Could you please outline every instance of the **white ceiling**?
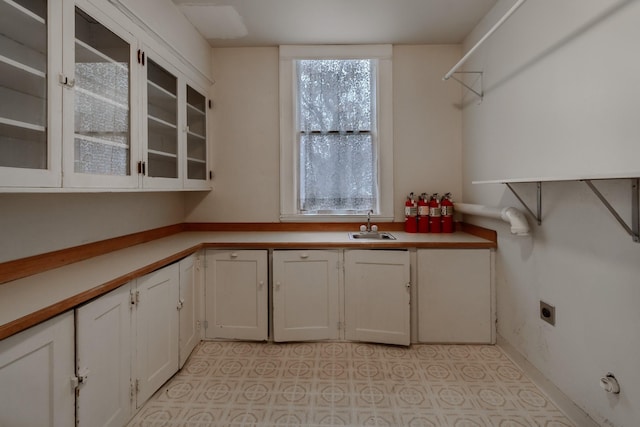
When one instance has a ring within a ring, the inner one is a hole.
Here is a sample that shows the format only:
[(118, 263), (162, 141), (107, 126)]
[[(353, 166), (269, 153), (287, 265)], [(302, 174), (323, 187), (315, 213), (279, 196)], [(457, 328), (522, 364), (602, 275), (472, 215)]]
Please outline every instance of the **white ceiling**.
[(285, 44), (459, 44), (498, 0), (172, 0), (213, 47), (230, 46), (271, 46)]

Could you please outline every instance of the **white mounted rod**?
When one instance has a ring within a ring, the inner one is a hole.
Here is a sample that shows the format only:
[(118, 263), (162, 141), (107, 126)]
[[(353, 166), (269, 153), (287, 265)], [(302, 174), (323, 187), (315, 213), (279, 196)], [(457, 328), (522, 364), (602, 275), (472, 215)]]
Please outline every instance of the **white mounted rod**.
[(502, 220), (510, 224), (511, 228), (511, 233), (520, 236), (525, 236), (529, 234), (529, 226), (523, 213), (517, 209), (512, 207), (506, 207), (502, 208), (498, 207), (491, 207), (482, 205), (462, 203), (454, 203), (454, 211), (466, 214), (474, 215), (498, 219)]
[(526, 0), (518, 0), (497, 23), (475, 44), (451, 69), (443, 78), (443, 80), (447, 80), (457, 71), (459, 67), (463, 65), (466, 61), (483, 42), (489, 37), (511, 16)]

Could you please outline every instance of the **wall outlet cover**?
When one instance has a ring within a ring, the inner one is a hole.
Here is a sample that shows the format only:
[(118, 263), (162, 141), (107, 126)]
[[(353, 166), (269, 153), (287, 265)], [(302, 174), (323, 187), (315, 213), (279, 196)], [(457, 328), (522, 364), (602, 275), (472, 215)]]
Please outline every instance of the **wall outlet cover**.
[(555, 327), (556, 316), (555, 315), (555, 307), (543, 301), (540, 301), (540, 318)]

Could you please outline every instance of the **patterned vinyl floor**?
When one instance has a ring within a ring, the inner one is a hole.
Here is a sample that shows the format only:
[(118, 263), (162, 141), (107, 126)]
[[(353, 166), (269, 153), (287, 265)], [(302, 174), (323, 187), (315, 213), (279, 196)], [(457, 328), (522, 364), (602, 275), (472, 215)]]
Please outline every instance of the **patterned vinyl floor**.
[(130, 423), (130, 427), (182, 426), (189, 427), (220, 426), (440, 426), (448, 427), (497, 426), (503, 427), (532, 426), (558, 427), (574, 425), (550, 400), (497, 346), (473, 345), (413, 345), (409, 348), (381, 345), (343, 342), (282, 344), (235, 342), (201, 342), (181, 370), (150, 399)]

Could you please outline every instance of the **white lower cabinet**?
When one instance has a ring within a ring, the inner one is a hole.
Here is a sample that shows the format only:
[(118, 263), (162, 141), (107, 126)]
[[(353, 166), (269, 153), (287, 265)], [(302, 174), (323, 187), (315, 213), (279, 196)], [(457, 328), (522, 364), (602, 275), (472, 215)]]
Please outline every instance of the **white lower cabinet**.
[(76, 309), (76, 374), (79, 379), (76, 402), (77, 426), (123, 426), (159, 387), (175, 374), (200, 340), (200, 322), (201, 305), (198, 255), (192, 255), (179, 262), (157, 270), (92, 301)]
[(491, 343), (495, 341), (491, 278), (491, 251), (487, 249), (426, 249), (417, 251), (418, 277), (418, 340), (422, 342), (453, 343)]
[(206, 250), (205, 294), (206, 306), (205, 312), (206, 324), (205, 337), (211, 339), (238, 339), (263, 341), (268, 339), (268, 252), (264, 250)]
[(37, 426), (73, 426), (75, 419), (74, 403), (75, 391), (72, 382), (74, 375), (74, 327), (73, 312), (71, 311), (15, 335), (0, 341), (0, 426), (24, 427)]
[(294, 341), (336, 339), (340, 339), (340, 287), (342, 275), (341, 264), (342, 252), (337, 250), (278, 250), (273, 252), (273, 321), (274, 341)]
[(201, 297), (203, 293), (203, 284), (201, 262), (201, 255), (198, 253), (187, 257), (179, 262), (180, 275), (179, 298), (179, 367), (182, 368), (187, 359), (195, 347), (202, 340), (202, 333), (201, 322), (203, 310), (203, 298)]
[(78, 378), (82, 379), (78, 386), (76, 402), (77, 426), (124, 426), (131, 416), (134, 385), (132, 370), (132, 328), (131, 284), (120, 287), (86, 305), (76, 309), (76, 367)]
[(135, 300), (136, 304), (135, 328), (136, 332), (135, 343), (135, 366), (137, 395), (136, 402), (138, 408), (165, 382), (177, 371), (179, 362), (178, 349), (179, 314), (178, 310), (179, 298), (179, 269), (178, 264), (173, 264), (136, 280)]
[(405, 345), (410, 345), (410, 256), (407, 250), (345, 250), (345, 339), (350, 340)]

